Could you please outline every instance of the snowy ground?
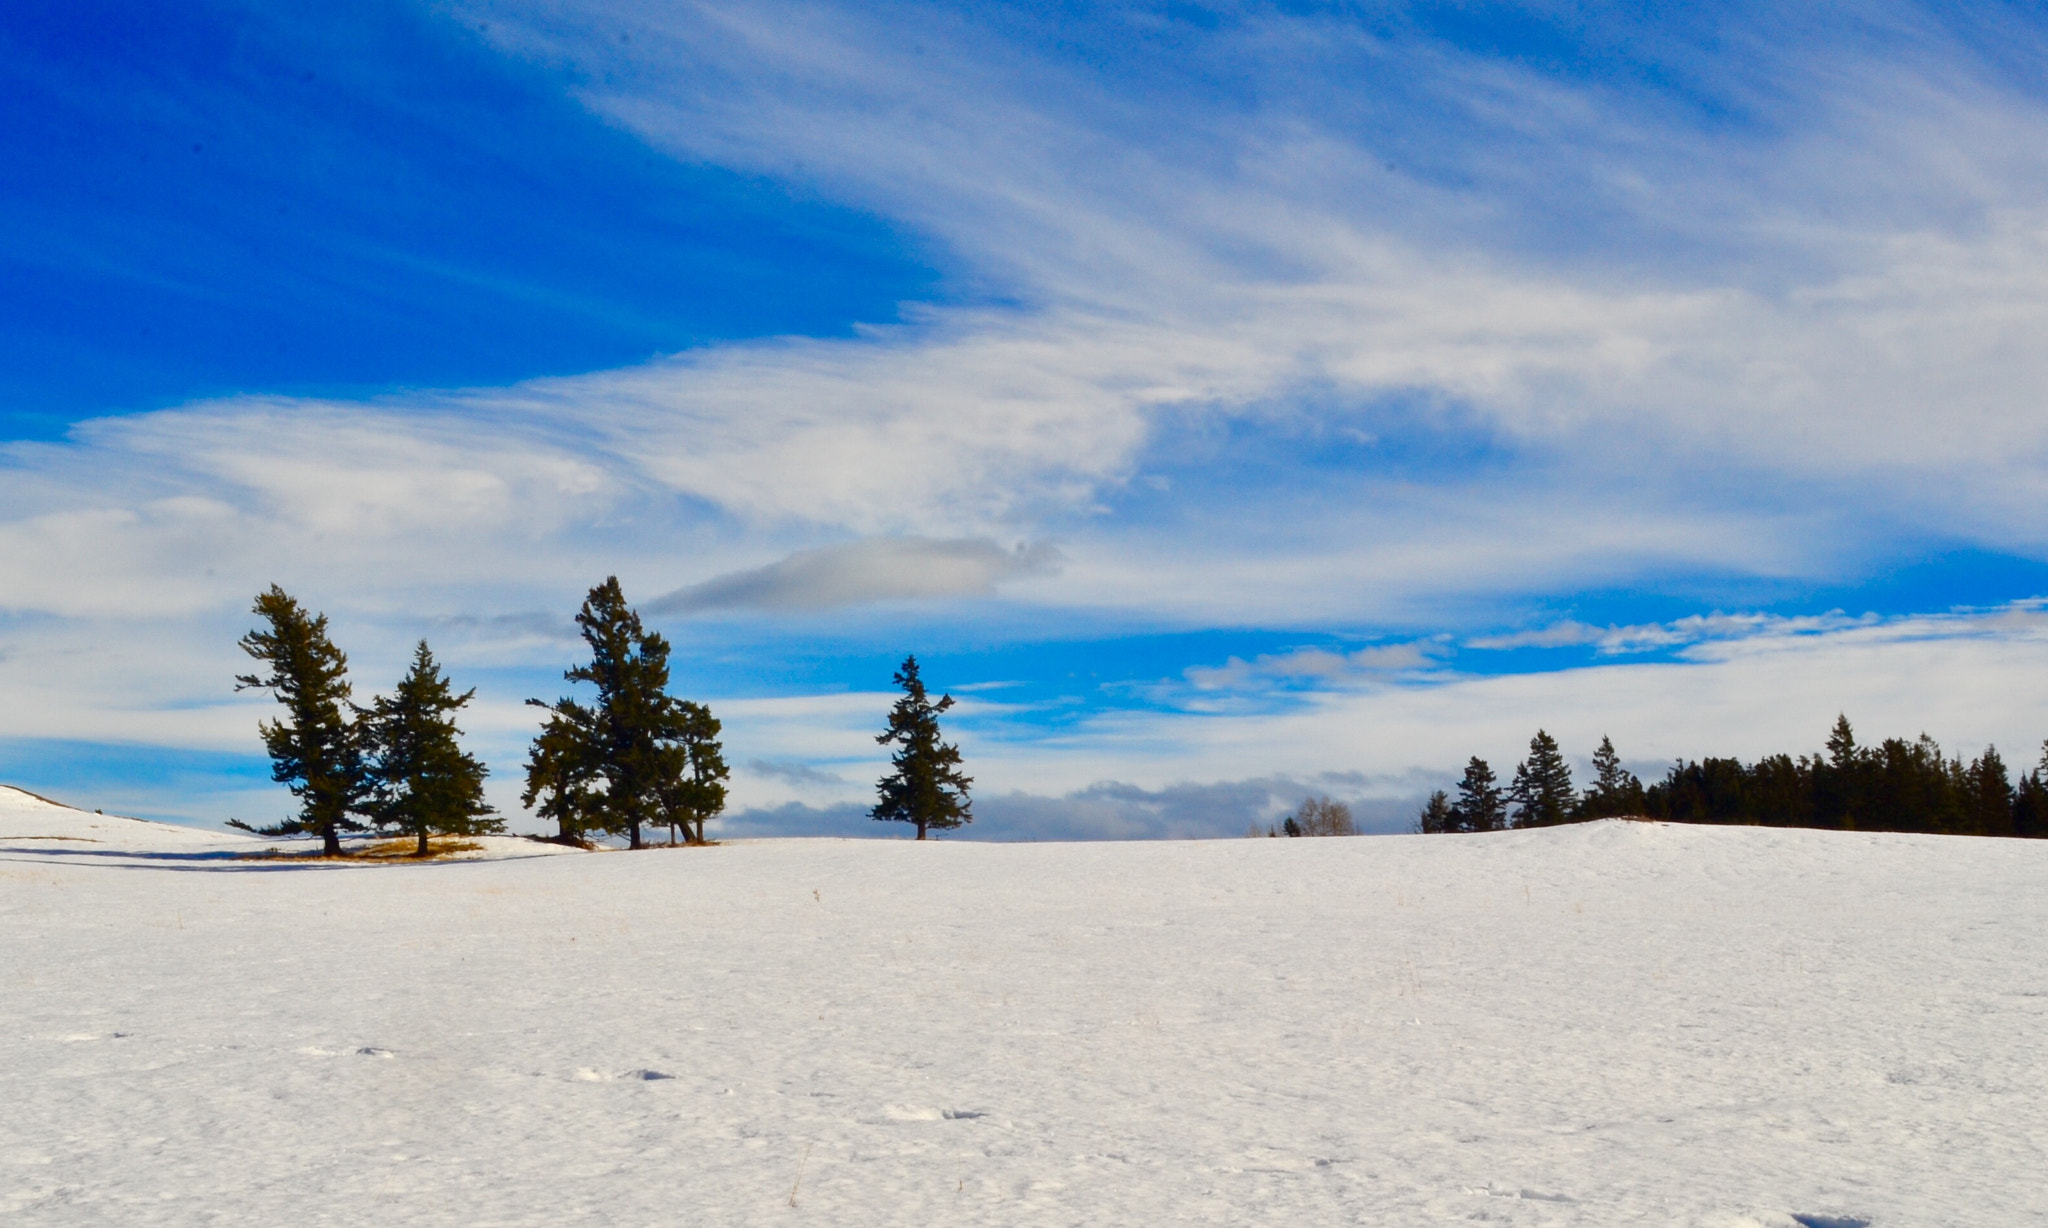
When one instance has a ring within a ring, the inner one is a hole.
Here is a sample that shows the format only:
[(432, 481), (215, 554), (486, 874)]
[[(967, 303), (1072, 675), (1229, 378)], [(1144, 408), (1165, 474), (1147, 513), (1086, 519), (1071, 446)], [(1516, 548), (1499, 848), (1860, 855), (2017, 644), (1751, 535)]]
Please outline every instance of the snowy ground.
[(516, 857), (512, 840), (481, 862), (351, 867), (238, 860), (257, 841), (68, 812), (0, 791), (0, 1220), (10, 1224), (1377, 1224), (2020, 1225), (2048, 1219), (2048, 843), (1606, 824), (1487, 836), (1067, 845), (768, 840), (695, 850)]

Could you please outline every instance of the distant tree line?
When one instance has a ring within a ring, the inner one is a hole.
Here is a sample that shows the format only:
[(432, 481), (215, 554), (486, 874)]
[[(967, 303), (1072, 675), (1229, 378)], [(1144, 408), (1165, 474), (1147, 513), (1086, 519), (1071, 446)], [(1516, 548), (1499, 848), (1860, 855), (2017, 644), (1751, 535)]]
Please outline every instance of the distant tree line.
[(1418, 815), (1416, 828), (1425, 833), (1472, 832), (1631, 816), (1678, 822), (2048, 838), (2048, 745), (2039, 764), (2015, 780), (1994, 746), (1969, 760), (1946, 755), (1931, 737), (1888, 739), (1875, 746), (1859, 746), (1846, 716), (1841, 716), (1820, 753), (1769, 755), (1747, 764), (1734, 757), (1676, 761), (1662, 780), (1646, 785), (1624, 769), (1610, 739), (1604, 736), (1592, 759), (1594, 777), (1590, 787), (1578, 792), (1556, 741), (1539, 729), (1507, 789), (1501, 788), (1491, 767), (1479, 757), (1470, 758), (1454, 799), (1446, 790), (1433, 793)]

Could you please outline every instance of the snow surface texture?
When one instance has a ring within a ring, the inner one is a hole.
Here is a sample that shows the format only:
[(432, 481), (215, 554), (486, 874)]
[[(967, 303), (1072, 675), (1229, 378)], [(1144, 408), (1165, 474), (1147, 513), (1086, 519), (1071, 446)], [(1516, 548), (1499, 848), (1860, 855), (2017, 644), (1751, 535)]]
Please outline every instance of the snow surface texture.
[(0, 924), (7, 950), (0, 1036), (0, 1220), (10, 1224), (1367, 1224), (2038, 1225), (2048, 1213), (2048, 958), (2048, 843), (1611, 823), (1481, 836), (1046, 845), (781, 840), (697, 849), (357, 867), (234, 860), (258, 841), (42, 808), (0, 792)]

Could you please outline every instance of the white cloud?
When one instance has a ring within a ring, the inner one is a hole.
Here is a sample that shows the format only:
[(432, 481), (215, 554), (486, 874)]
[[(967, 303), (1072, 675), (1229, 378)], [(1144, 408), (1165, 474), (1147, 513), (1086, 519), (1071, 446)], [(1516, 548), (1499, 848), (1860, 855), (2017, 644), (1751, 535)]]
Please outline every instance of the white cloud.
[[(248, 714), (219, 695), (249, 595), (275, 579), (332, 614), (380, 672), (424, 626), (464, 632), (479, 660), (515, 666), (560, 658), (559, 614), (604, 573), (693, 609), (807, 609), (990, 593), (1054, 619), (1113, 618), (1150, 626), (1440, 626), (1496, 599), (1679, 574), (1844, 577), (1925, 540), (2048, 555), (2048, 112), (1930, 25), (1909, 39), (1741, 45), (1741, 80), (1708, 80), (1739, 108), (1770, 99), (1769, 123), (1705, 126), (1597, 84), (1565, 83), (1426, 43), (1396, 45), (1335, 20), (1262, 16), (1115, 79), (957, 15), (924, 14), (911, 41), (884, 10), (830, 5), (472, 4), (502, 47), (552, 65), (601, 113), (663, 148), (871, 208), (931, 248), (997, 307), (910, 307), (905, 322), (834, 340), (778, 339), (714, 346), (626, 370), (350, 403), (247, 397), (87, 425), (65, 444), (7, 445), (0, 464), (0, 668), (18, 733), (218, 745)], [(1894, 624), (1789, 626), (1738, 615), (1643, 627), (1560, 626), (1472, 641), (1472, 647), (1584, 643), (1610, 654), (1691, 645), (1696, 662), (1404, 686), (1432, 663), (1434, 642), (1256, 658), (1186, 675), (1210, 696), (1285, 680), (1309, 696), (1295, 713), (1107, 717), (1085, 728), (1092, 747), (1023, 740), (1060, 783), (1033, 782), (1021, 756), (996, 770), (1018, 788), (1081, 789), (1110, 778), (1161, 789), (1187, 773), (1314, 774), (1372, 744), (1391, 770), (1520, 728), (1553, 701), (1574, 721), (1602, 694), (1641, 729), (1742, 739), (1859, 700), (1896, 715), (1921, 683), (1963, 731), (2019, 728), (2017, 631), (1937, 621), (1916, 641)], [(859, 733), (777, 700), (731, 707), (769, 762), (811, 753), (860, 763)], [(1441, 465), (1405, 460), (1403, 434), (1471, 448)], [(1788, 696), (1759, 720), (1709, 679)], [(1061, 540), (1057, 574), (991, 543)], [(1772, 643), (1800, 664), (1781, 677), (1757, 670)], [(1416, 130), (1401, 136), (1360, 116), (1378, 106)], [(1248, 87), (1219, 101), (1207, 71)], [(509, 742), (524, 716), (492, 717)], [(1852, 657), (1875, 674), (1828, 674)]]
[(2036, 603), (1989, 612), (1872, 620), (1759, 619), (1746, 635), (1694, 644), (1675, 661), (1624, 662), (1500, 677), (1437, 673), (1295, 692), (1274, 703), (1218, 707), (1197, 691), (1169, 706), (1106, 713), (1058, 732), (1009, 728), (996, 720), (968, 727), (962, 743), (984, 788), (1059, 795), (1112, 779), (1143, 788), (1281, 777), (1306, 781), (1326, 772), (1357, 772), (1348, 796), (1407, 797), (1449, 783), (1470, 754), (1510, 767), (1521, 758), (1535, 729), (1545, 728), (1582, 764), (1605, 734), (1628, 760), (1653, 774), (1674, 758), (1818, 751), (1838, 712), (1847, 714), (1865, 739), (1931, 733), (1951, 749), (1971, 753), (1995, 742), (2015, 765), (2031, 765), (2048, 733), (2048, 696), (2011, 680), (2031, 676), (2048, 646), (2048, 614)]
[(797, 552), (769, 566), (731, 573), (667, 594), (646, 604), (649, 614), (736, 610), (823, 610), (868, 603), (990, 596), (1005, 579), (1058, 569), (1059, 552), (1049, 544), (1023, 544), (1008, 550), (987, 539), (932, 540), (913, 538), (878, 538)]

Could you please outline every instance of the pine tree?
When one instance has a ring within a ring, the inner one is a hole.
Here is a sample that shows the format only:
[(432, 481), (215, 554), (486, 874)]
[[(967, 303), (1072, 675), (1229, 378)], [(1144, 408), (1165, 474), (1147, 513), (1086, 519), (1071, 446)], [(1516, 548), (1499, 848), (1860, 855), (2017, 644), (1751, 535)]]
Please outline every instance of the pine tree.
[(1589, 818), (1642, 814), (1644, 810), (1644, 791), (1640, 780), (1623, 768), (1609, 736), (1604, 735), (1592, 759), (1595, 779), (1579, 804), (1577, 812), (1580, 817)]
[(1457, 820), (1447, 795), (1442, 789), (1432, 793), (1418, 815), (1415, 830), (1423, 834), (1439, 834), (1454, 831)]
[(267, 667), (268, 673), (237, 676), (235, 689), (268, 689), (285, 706), (287, 718), (262, 722), (258, 727), (273, 764), (273, 780), (287, 785), (301, 803), (298, 828), (321, 836), (325, 856), (341, 856), (340, 832), (363, 828), (350, 817), (365, 795), (367, 785), (356, 731), (344, 716), (351, 692), (345, 655), (328, 639), (325, 615), (312, 616), (275, 584), (256, 598), (252, 611), (268, 623), (269, 630), (252, 630), (239, 640), (240, 648)]
[(1468, 832), (1500, 830), (1506, 826), (1506, 805), (1495, 775), (1487, 762), (1475, 756), (1470, 759), (1464, 775), (1458, 785), (1459, 799), (1451, 809), (1455, 824), (1450, 830)]
[(2044, 743), (2041, 765), (2022, 776), (2015, 790), (2012, 808), (2013, 834), (2020, 837), (2037, 838), (2048, 837), (2048, 743)]
[(878, 782), (878, 803), (870, 813), (873, 820), (915, 823), (918, 840), (925, 840), (928, 829), (948, 830), (972, 821), (968, 792), (972, 780), (961, 773), (961, 757), (957, 746), (942, 742), (938, 716), (952, 707), (954, 700), (946, 694), (936, 703), (930, 701), (913, 655), (908, 657), (892, 679), (905, 692), (892, 709), (887, 730), (875, 739), (882, 745), (897, 744), (891, 760), (894, 771)]
[(558, 826), (556, 842), (578, 846), (585, 845), (585, 834), (597, 820), (602, 799), (595, 790), (599, 782), (593, 745), (594, 718), (588, 709), (566, 698), (552, 706), (531, 698), (527, 703), (549, 709), (550, 714), (531, 745), (526, 766), (526, 784), (520, 803)]
[(1995, 747), (1991, 746), (1965, 769), (1966, 797), (1963, 830), (1969, 834), (1996, 836), (2014, 835), (2013, 810), (2014, 792), (2005, 766)]
[(1845, 714), (1840, 714), (1826, 743), (1827, 759), (1824, 766), (1816, 772), (1815, 810), (1817, 819), (1822, 825), (1847, 830), (1857, 830), (1865, 803), (1864, 779), (1868, 756), (1858, 749), (1853, 730)]
[(488, 771), (480, 761), (460, 748), (454, 714), (472, 700), (474, 689), (456, 696), (423, 639), (417, 646), (412, 666), (391, 697), (380, 696), (357, 715), (374, 791), (367, 814), (380, 826), (417, 835), (419, 857), (429, 854), (429, 834), (468, 835), (502, 832), (504, 823), (484, 801), (481, 785)]
[(682, 718), (679, 737), (687, 762), (687, 771), (668, 778), (662, 798), (664, 816), (670, 827), (670, 842), (674, 842), (676, 826), (682, 827), (687, 842), (705, 844), (704, 823), (724, 810), (729, 773), (718, 737), (722, 725), (705, 706), (684, 700), (678, 705)]
[(599, 694), (589, 707), (565, 698), (553, 704), (528, 700), (552, 713), (532, 748), (528, 764), (527, 805), (540, 798), (541, 811), (561, 823), (563, 840), (578, 840), (589, 830), (627, 836), (630, 848), (642, 848), (641, 827), (662, 824), (691, 769), (688, 740), (690, 721), (680, 702), (667, 694), (669, 645), (660, 634), (647, 631), (625, 599), (616, 576), (590, 590), (576, 619), (592, 659), (565, 672), (568, 681), (593, 683)]
[(1569, 767), (1565, 762), (1554, 739), (1540, 729), (1530, 742), (1530, 755), (1518, 767), (1508, 796), (1515, 804), (1514, 827), (1525, 827), (1558, 824), (1569, 818), (1574, 796)]

